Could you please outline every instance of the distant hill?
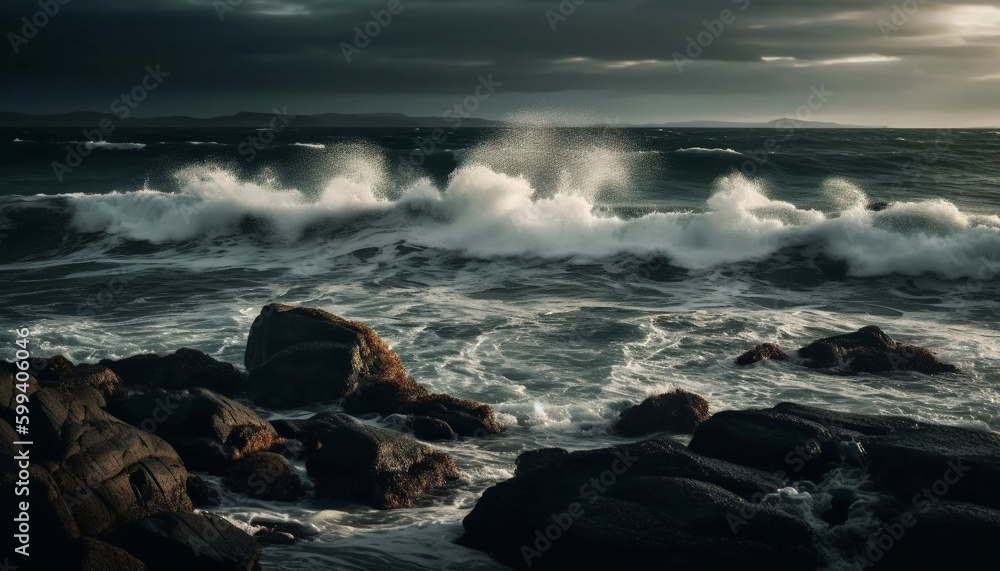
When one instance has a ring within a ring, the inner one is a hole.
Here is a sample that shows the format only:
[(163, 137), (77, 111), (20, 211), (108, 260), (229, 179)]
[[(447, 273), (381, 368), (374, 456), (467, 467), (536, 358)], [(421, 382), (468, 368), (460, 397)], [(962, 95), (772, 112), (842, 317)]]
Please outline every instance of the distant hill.
[(792, 126), (799, 128), (813, 129), (864, 128), (889, 128), (885, 126), (858, 125), (842, 124), (832, 122), (802, 121), (792, 118), (783, 118), (765, 122), (737, 122), (715, 121), (697, 121), (675, 122), (659, 124), (647, 124), (639, 126), (650, 128), (776, 128)]
[[(232, 115), (208, 118), (177, 116), (150, 118), (131, 117), (123, 119), (111, 113), (79, 112), (45, 115), (37, 115), (8, 112), (0, 112), (0, 127), (35, 127), (94, 128), (104, 119), (109, 119), (117, 126), (160, 128), (265, 128), (272, 126), (274, 113), (241, 112)], [(441, 117), (414, 117), (399, 113), (373, 113), (351, 114), (326, 113), (322, 114), (296, 116), (292, 121), (293, 127), (348, 128), (455, 128), (455, 119), (446, 120)], [(830, 128), (888, 128), (812, 121), (799, 121), (789, 118), (757, 123), (714, 121), (692, 121), (637, 125), (607, 125), (613, 127), (673, 128), (772, 128), (793, 125), (797, 128), (815, 129)], [(496, 127), (506, 125), (510, 122), (471, 118), (462, 118), (461, 127)]]
[[(208, 118), (198, 118), (183, 116), (148, 118), (131, 117), (124, 119), (110, 113), (78, 112), (49, 115), (35, 115), (6, 112), (0, 112), (0, 127), (41, 127), (92, 128), (97, 126), (102, 119), (110, 119), (116, 126), (166, 128), (266, 128), (272, 126), (275, 115), (271, 113), (243, 112), (232, 115)], [(412, 117), (397, 113), (327, 114), (294, 116), (290, 124), (295, 127), (390, 128), (433, 128), (437, 127), (451, 128), (455, 127), (455, 119), (446, 120), (441, 117)], [(472, 118), (461, 118), (461, 127), (489, 127), (503, 124), (496, 121)]]

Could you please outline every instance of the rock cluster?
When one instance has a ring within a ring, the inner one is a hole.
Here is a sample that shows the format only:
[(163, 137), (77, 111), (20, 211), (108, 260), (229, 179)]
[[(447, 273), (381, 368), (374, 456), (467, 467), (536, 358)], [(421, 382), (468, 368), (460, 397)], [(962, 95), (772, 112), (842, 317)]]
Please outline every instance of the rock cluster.
[[(698, 425), (688, 447), (668, 439), (655, 439), (598, 450), (571, 453), (560, 449), (532, 450), (519, 456), (515, 476), (488, 489), (465, 520), (461, 544), (482, 550), (515, 569), (558, 569), (621, 564), (617, 554), (629, 552), (629, 569), (694, 569), (735, 567), (781, 569), (814, 569), (835, 564), (901, 570), (947, 564), (964, 569), (994, 568), (1000, 560), (1000, 493), (994, 483), (1000, 480), (1000, 434), (925, 423), (902, 417), (860, 415), (784, 403), (767, 410), (721, 411)], [(833, 488), (826, 504), (794, 489), (816, 490), (836, 472), (864, 483), (863, 488)], [(861, 524), (849, 520), (859, 512), (872, 519)], [(806, 517), (803, 505), (820, 513)]]
[[(62, 355), (30, 360), (31, 448), (23, 448), (15, 429), (15, 365), (0, 360), (0, 484), (11, 490), (16, 480), (30, 476), (32, 548), (32, 562), (41, 569), (69, 567), (89, 571), (113, 569), (144, 571), (176, 569), (251, 571), (259, 568), (260, 543), (287, 543), (315, 536), (317, 531), (282, 521), (257, 521), (254, 537), (218, 515), (193, 510), (218, 506), (222, 498), (210, 481), (188, 470), (219, 476), (227, 488), (253, 499), (292, 502), (308, 494), (360, 502), (383, 510), (411, 506), (427, 491), (454, 481), (460, 476), (452, 458), (396, 432), (365, 425), (345, 415), (321, 413), (310, 419), (268, 422), (237, 399), (249, 396), (258, 404), (274, 408), (295, 407), (342, 400), (349, 413), (407, 414), (421, 438), (480, 436), (501, 432), (490, 407), (472, 401), (430, 393), (407, 375), (399, 359), (370, 328), (317, 309), (275, 305), (266, 307), (250, 333), (245, 356), (249, 377), (228, 364), (189, 348), (167, 355), (146, 354), (76, 366)], [(304, 459), (312, 484), (301, 478), (289, 460)], [(23, 511), (13, 493), (4, 495), (8, 514)], [(20, 524), (5, 519), (5, 546)], [(17, 457), (30, 454), (30, 468), (20, 468)]]
[[(930, 374), (957, 372), (957, 367), (942, 362), (927, 348), (896, 342), (877, 326), (867, 326), (855, 332), (820, 339), (798, 349), (796, 353), (807, 367), (850, 374), (863, 373), (883, 373), (895, 371), (912, 371)], [(767, 343), (757, 346), (738, 357), (736, 363), (742, 366), (769, 359), (786, 360), (787, 356), (776, 344)]]

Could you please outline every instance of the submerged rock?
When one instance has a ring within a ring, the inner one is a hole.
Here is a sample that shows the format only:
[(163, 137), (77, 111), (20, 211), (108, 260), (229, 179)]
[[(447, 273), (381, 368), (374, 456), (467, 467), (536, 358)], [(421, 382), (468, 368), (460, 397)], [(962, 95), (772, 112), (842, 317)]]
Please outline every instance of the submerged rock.
[(931, 374), (957, 371), (956, 367), (939, 361), (932, 353), (925, 348), (898, 343), (876, 326), (867, 326), (853, 333), (823, 338), (797, 350), (800, 357), (807, 359), (806, 366), (813, 368), (844, 368), (852, 372), (878, 373), (892, 371), (914, 371)]
[(130, 387), (160, 388), (170, 391), (194, 388), (206, 388), (225, 395), (232, 396), (242, 392), (245, 384), (244, 376), (231, 364), (219, 361), (199, 351), (187, 348), (182, 348), (171, 354), (163, 356), (155, 354), (140, 354), (120, 360), (103, 360), (98, 363), (112, 370)]
[(352, 422), (330, 428), (319, 435), (320, 449), (308, 458), (306, 465), (309, 474), (315, 479), (317, 496), (350, 499), (378, 509), (389, 509), (409, 506), (426, 491), (441, 486), (458, 478), (459, 474), (450, 456), (413, 441), (398, 433)]
[(635, 437), (658, 431), (669, 431), (679, 433), (691, 433), (698, 424), (709, 417), (709, 403), (702, 397), (694, 393), (681, 389), (675, 389), (669, 392), (647, 398), (641, 404), (630, 407), (621, 412), (613, 430), (625, 436)]
[(254, 499), (284, 501), (293, 501), (304, 495), (304, 487), (298, 475), (284, 457), (278, 454), (269, 452), (257, 452), (241, 459), (227, 470), (223, 482), (227, 487)]
[[(941, 362), (931, 351), (918, 346), (900, 343), (892, 339), (877, 326), (867, 326), (855, 332), (819, 339), (797, 350), (797, 355), (805, 360), (804, 364), (811, 368), (832, 370), (843, 373), (882, 373), (894, 371), (913, 371), (930, 374), (957, 372), (956, 366)], [(786, 360), (787, 356), (777, 345), (766, 343), (756, 347), (739, 356), (736, 361), (738, 365), (747, 365), (767, 359)]]
[(188, 477), (186, 488), (193, 505), (197, 508), (218, 507), (221, 503), (221, 496), (218, 490), (207, 480), (199, 476), (193, 474)]
[[(253, 526), (263, 528), (257, 532), (266, 531), (292, 537), (293, 540), (312, 540), (321, 533), (314, 526), (293, 521), (269, 517), (256, 516), (250, 519), (249, 524)], [(255, 532), (255, 537), (259, 536)]]
[(878, 212), (885, 210), (890, 206), (890, 203), (885, 201), (877, 201), (875, 202), (871, 202), (866, 205), (866, 210)]
[(424, 416), (417, 416), (413, 421), (412, 425), (414, 436), (421, 440), (430, 441), (451, 440), (457, 437), (447, 422), (437, 419)]
[(787, 359), (787, 355), (784, 352), (777, 344), (769, 343), (765, 343), (756, 346), (738, 357), (736, 360), (737, 365), (743, 366), (770, 359), (783, 361)]
[(171, 393), (160, 390), (130, 397), (123, 401), (109, 405), (108, 411), (130, 424), (161, 437), (175, 447), (190, 469), (220, 474), (239, 459), (255, 452), (267, 451), (280, 446), (282, 440), (271, 426), (250, 409), (230, 399), (206, 389), (194, 389), (190, 391)]
[(352, 414), (412, 414), (426, 416), (447, 422), (453, 431), (464, 436), (483, 436), (501, 432), (490, 406), (445, 395), (432, 395), (407, 374), (399, 358), (371, 328), (320, 309), (271, 304), (264, 308), (253, 324), (248, 338), (244, 362), (249, 373), (248, 388), (255, 403), (272, 408), (289, 408), (343, 399), (344, 410)]

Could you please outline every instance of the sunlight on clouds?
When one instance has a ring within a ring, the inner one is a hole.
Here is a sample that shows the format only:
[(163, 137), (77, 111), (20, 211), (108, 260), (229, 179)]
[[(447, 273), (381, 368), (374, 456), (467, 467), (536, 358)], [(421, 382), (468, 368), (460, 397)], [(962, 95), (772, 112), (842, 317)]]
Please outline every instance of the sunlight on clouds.
[[(1000, 11), (1000, 7), (989, 5), (967, 5), (952, 7), (949, 11), (949, 19), (952, 24), (962, 27), (975, 27), (1000, 28)], [(1000, 29), (996, 30), (1000, 34)]]
[(645, 60), (631, 60), (611, 62), (605, 65), (606, 68), (613, 69), (622, 69), (640, 66), (661, 65), (667, 63), (654, 59), (647, 59)]
[(800, 60), (794, 57), (782, 56), (767, 56), (759, 58), (767, 63), (778, 62), (794, 62), (791, 67), (806, 67), (832, 65), (853, 64), (883, 63), (900, 61), (901, 58), (894, 56), (885, 56), (877, 54), (870, 54), (861, 56), (854, 56), (821, 60)]

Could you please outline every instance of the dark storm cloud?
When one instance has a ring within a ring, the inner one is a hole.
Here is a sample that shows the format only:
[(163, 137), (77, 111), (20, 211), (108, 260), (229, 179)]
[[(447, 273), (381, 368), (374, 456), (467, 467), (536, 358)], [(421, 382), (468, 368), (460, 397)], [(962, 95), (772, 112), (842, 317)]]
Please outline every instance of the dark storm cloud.
[[(4, 109), (41, 111), (93, 107), (141, 79), (144, 66), (159, 63), (172, 74), (153, 110), (198, 114), (225, 108), (230, 112), (291, 100), (316, 111), (337, 110), (370, 97), (402, 111), (416, 111), (413, 101), (447, 100), (469, 94), (479, 75), (492, 74), (503, 83), (504, 94), (519, 94), (518, 104), (535, 96), (576, 106), (620, 97), (631, 98), (634, 120), (670, 119), (653, 107), (657, 98), (710, 96), (721, 100), (722, 109), (691, 110), (703, 116), (743, 110), (755, 94), (789, 98), (816, 83), (834, 84), (844, 100), (910, 114), (926, 107), (934, 112), (997, 113), (1000, 43), (1000, 10), (992, 6), (969, 4), (970, 0), (909, 0), (893, 22), (893, 4), (854, 0), (718, 0), (702, 1), (588, 0), (578, 5), (565, 0), (561, 18), (558, 0), (400, 0), (401, 11), (347, 64), (342, 46), (354, 43), (355, 26), (364, 27), (389, 0), (319, 0), (69, 0), (15, 55), (9, 44), (3, 57), (5, 84), (12, 86), (0, 98)], [(5, 32), (21, 33), (21, 18), (39, 11), (37, 1), (15, 0), (0, 7)], [(679, 69), (674, 54), (688, 55), (689, 38), (698, 38), (711, 40), (693, 60)], [(712, 24), (724, 10), (731, 10), (730, 24)], [(492, 114), (507, 110), (498, 103)], [(705, 20), (719, 35), (706, 31)]]

